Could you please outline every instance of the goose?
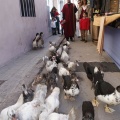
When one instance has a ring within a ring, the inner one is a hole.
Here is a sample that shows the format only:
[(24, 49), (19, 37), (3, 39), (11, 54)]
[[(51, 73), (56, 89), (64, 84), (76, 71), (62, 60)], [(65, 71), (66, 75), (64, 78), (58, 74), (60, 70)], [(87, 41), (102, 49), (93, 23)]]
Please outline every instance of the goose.
[(106, 103), (105, 110), (105, 112), (111, 113), (115, 111), (115, 110), (109, 107), (109, 105), (116, 105), (120, 104), (120, 85), (115, 88), (109, 83), (103, 80), (103, 78), (101, 72), (98, 70), (99, 71), (94, 74), (94, 78), (95, 90), (94, 95), (95, 93), (95, 98), (92, 102), (94, 106), (98, 106), (99, 104), (97, 100), (97, 99), (105, 103)]

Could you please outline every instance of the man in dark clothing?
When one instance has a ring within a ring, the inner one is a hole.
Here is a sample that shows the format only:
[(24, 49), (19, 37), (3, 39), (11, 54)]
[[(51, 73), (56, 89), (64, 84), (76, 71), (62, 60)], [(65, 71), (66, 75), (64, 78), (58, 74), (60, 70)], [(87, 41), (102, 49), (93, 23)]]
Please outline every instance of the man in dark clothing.
[(76, 18), (75, 13), (77, 12), (77, 8), (76, 8), (75, 4), (71, 3), (71, 0), (67, 0), (67, 4), (64, 5), (62, 10), (63, 16), (63, 20), (65, 21), (64, 24), (64, 34), (66, 39), (69, 40), (69, 37), (71, 41), (73, 41), (74, 33), (75, 35), (76, 23)]

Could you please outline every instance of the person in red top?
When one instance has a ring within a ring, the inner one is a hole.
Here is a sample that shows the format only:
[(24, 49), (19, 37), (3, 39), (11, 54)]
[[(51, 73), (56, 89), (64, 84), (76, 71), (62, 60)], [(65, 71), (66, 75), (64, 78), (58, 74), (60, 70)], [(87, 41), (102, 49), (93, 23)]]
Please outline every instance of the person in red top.
[(87, 34), (90, 27), (90, 19), (86, 16), (88, 15), (87, 12), (85, 12), (83, 13), (83, 17), (84, 18), (80, 19), (80, 25), (81, 35), (82, 41), (88, 42), (87, 41)]
[(64, 5), (62, 10), (64, 23), (64, 28), (63, 26), (64, 30), (64, 34), (67, 41), (69, 40), (69, 37), (71, 41), (73, 41), (74, 33), (75, 35), (76, 23), (76, 18), (75, 13), (77, 12), (77, 8), (76, 8), (75, 4), (71, 3), (71, 0), (67, 0), (67, 3)]

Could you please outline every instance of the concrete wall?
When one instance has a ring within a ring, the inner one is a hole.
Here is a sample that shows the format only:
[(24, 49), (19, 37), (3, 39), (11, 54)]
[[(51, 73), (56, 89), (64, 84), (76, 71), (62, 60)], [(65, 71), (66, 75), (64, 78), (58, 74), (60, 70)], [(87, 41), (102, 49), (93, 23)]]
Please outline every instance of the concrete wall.
[(21, 17), (20, 6), (19, 0), (2, 0), (2, 2), (0, 2), (0, 67), (4, 65), (7, 62), (14, 58), (15, 58), (23, 53), (24, 53), (31, 49), (31, 47), (32, 41), (35, 36), (36, 32), (38, 32), (43, 31), (45, 35), (44, 38), (48, 37), (50, 33), (48, 31), (48, 16), (47, 5), (46, 0), (34, 0), (35, 2), (36, 17)]
[(114, 28), (107, 26), (106, 28), (105, 26), (105, 30), (104, 43), (104, 49), (110, 56), (114, 61), (119, 68), (120, 68), (120, 29)]

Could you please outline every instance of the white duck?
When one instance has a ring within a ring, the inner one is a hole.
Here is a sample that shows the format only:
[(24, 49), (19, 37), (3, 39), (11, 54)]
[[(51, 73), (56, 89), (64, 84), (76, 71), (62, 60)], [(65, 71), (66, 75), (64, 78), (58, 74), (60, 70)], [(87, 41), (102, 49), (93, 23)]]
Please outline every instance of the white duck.
[(12, 120), (12, 114), (15, 113), (15, 112), (24, 102), (23, 94), (21, 94), (17, 102), (15, 102), (17, 103), (13, 105), (6, 108), (2, 110), (0, 116), (0, 120)]
[(77, 60), (74, 62), (69, 61), (67, 62), (68, 68), (70, 71), (75, 71), (77, 66), (79, 66), (79, 62)]
[(58, 110), (59, 106), (59, 99), (60, 89), (57, 87), (55, 87), (50, 95), (46, 98), (45, 103), (45, 108), (41, 114), (40, 113), (39, 120), (47, 120), (48, 115), (54, 111), (54, 110)]
[(65, 63), (67, 63), (70, 59), (69, 55), (67, 54), (65, 50), (64, 49), (61, 55), (61, 60)]
[(62, 63), (60, 63), (58, 64), (59, 76), (63, 77), (62, 76), (70, 75), (70, 72), (65, 68), (64, 67)]
[(63, 46), (61, 44), (58, 50), (57, 49), (57, 54), (61, 56), (63, 50)]
[(76, 120), (75, 110), (76, 109), (72, 108), (69, 113), (68, 115), (64, 114), (55, 113), (55, 112), (50, 114), (47, 119), (48, 120)]
[(49, 46), (49, 51), (51, 52), (55, 52), (56, 51), (56, 47), (52, 42), (48, 42), (50, 43)]
[(38, 48), (38, 41), (40, 38), (40, 37), (39, 33), (36, 33), (36, 37), (34, 39), (32, 44), (33, 48)]
[(18, 109), (16, 113), (16, 118), (17, 116), (18, 120), (37, 120), (39, 119), (39, 115), (43, 109), (45, 107), (43, 106), (47, 91), (47, 86), (45, 85), (38, 84), (36, 88), (35, 93), (34, 99), (30, 102), (28, 102), (24, 104)]

